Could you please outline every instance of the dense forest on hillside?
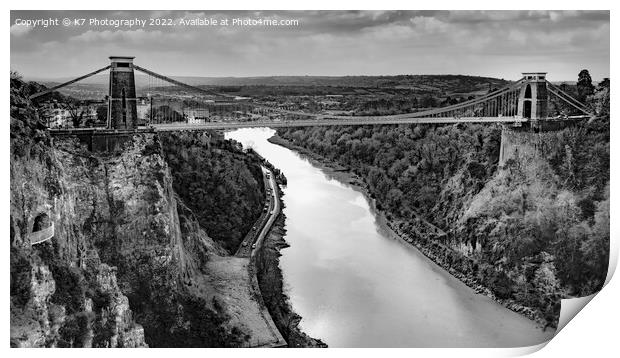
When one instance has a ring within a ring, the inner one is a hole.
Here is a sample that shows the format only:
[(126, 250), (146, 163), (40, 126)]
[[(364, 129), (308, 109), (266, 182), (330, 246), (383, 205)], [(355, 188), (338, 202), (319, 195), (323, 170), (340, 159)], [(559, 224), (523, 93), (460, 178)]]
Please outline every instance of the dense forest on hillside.
[(165, 157), (173, 176), (173, 188), (192, 213), (179, 213), (183, 215), (195, 215), (202, 228), (214, 239), (231, 253), (235, 252), (243, 238), (260, 214), (262, 209), (264, 188), (262, 181), (262, 173), (259, 165), (260, 159), (247, 155), (239, 144), (224, 139), (223, 135), (215, 132), (189, 133), (180, 132), (161, 134)]
[(277, 134), (295, 144), (308, 149), (349, 168), (363, 178), (379, 208), (383, 210), (406, 231), (415, 231), (416, 219), (421, 217), (449, 234), (441, 239), (457, 250), (476, 260), (475, 275), (500, 298), (513, 300), (538, 310), (551, 321), (557, 312), (557, 298), (589, 294), (601, 288), (606, 275), (609, 250), (609, 86), (607, 81), (586, 96), (589, 105), (597, 110), (599, 119), (553, 133), (553, 146), (546, 148), (544, 156), (519, 157), (508, 160), (502, 168), (498, 167), (501, 127), (486, 125), (406, 126), (324, 127), (279, 129)]

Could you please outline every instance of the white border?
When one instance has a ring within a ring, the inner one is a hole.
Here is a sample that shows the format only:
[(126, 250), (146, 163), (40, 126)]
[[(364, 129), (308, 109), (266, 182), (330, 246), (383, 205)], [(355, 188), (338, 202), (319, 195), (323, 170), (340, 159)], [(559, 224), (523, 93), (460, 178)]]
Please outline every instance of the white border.
[[(147, 3), (112, 0), (98, 3), (79, 1), (37, 1), (11, 2), (11, 7), (16, 10), (61, 9), (121, 9), (126, 10), (141, 9), (146, 4), (152, 9), (201, 9), (206, 8), (215, 10), (230, 9), (294, 9), (298, 10), (317, 9), (420, 9), (441, 9), (450, 10), (483, 9), (512, 10), (517, 8), (531, 10), (554, 9), (611, 9), (611, 57), (617, 59), (618, 46), (614, 42), (619, 27), (613, 20), (619, 2), (591, 0), (587, 1), (548, 1), (524, 0), (507, 2), (474, 0), (466, 1), (430, 1), (420, 2), (383, 0), (372, 2), (337, 2), (332, 0), (296, 1), (228, 1), (214, 2), (177, 0), (173, 1), (152, 0)], [(123, 356), (141, 354), (166, 357), (172, 354), (232, 356), (251, 354), (255, 357), (293, 354), (301, 356), (319, 354), (340, 357), (344, 354), (359, 357), (368, 355), (423, 356), (451, 357), (456, 355), (467, 357), (503, 356), (527, 353), (528, 350), (478, 349), (410, 349), (371, 350), (365, 349), (292, 350), (240, 350), (220, 349), (207, 351), (199, 349), (137, 351), (133, 350), (88, 350), (23, 350), (9, 349), (9, 275), (9, 244), (5, 238), (5, 269), (2, 281), (5, 322), (2, 329), (5, 345), (5, 356), (27, 356), (44, 354), (49, 357), (83, 355), (96, 356), (113, 354)], [(620, 300), (620, 286), (617, 279), (612, 281), (544, 348), (535, 354), (539, 357), (560, 357), (612, 356), (618, 352), (618, 311), (617, 304)], [(8, 232), (9, 202), (9, 144), (8, 140), (1, 146), (2, 154), (1, 159), (5, 174), (2, 178), (2, 217), (1, 224), (4, 233)], [(619, 167), (612, 159), (611, 166), (611, 204), (612, 255), (617, 258), (618, 249), (617, 194), (615, 190), (618, 178), (614, 173)], [(6, 86), (2, 112), (7, 116), (2, 125), (7, 139), (9, 131), (8, 104), (9, 86)], [(612, 113), (619, 113), (615, 94), (618, 89), (614, 76), (614, 66), (610, 66), (610, 75), (613, 88)], [(2, 38), (4, 48), (9, 49), (10, 34), (8, 30)], [(612, 140), (611, 147), (611, 158), (618, 158), (618, 148)], [(8, 50), (3, 60), (6, 72), (10, 67), (10, 54)], [(618, 124), (612, 120), (612, 138), (618, 133)], [(6, 25), (9, 21), (9, 8), (2, 13)]]

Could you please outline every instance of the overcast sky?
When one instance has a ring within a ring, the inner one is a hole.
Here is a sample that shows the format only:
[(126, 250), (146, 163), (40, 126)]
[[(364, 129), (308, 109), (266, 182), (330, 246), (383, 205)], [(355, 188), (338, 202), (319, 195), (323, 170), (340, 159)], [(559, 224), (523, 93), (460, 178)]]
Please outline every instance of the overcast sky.
[[(136, 55), (136, 63), (153, 71), (172, 76), (222, 76), (447, 74), (479, 75), (518, 80), (521, 71), (547, 71), (551, 80), (576, 80), (579, 70), (588, 68), (596, 81), (609, 76), (610, 59), (610, 23), (608, 11), (501, 11), (489, 12), (467, 11), (249, 11), (168, 11), (160, 12), (138, 11), (11, 11), (11, 68), (30, 78), (52, 78), (81, 75), (106, 65), (110, 55)], [(89, 19), (137, 19), (145, 20), (151, 18), (171, 18), (178, 24), (180, 19), (229, 19), (229, 26), (152, 26), (138, 27), (88, 26)], [(251, 19), (299, 20), (298, 26), (232, 26), (234, 18)], [(45, 28), (16, 25), (17, 19), (44, 19), (59, 18), (60, 25)], [(62, 18), (86, 18), (86, 25), (64, 27)]]

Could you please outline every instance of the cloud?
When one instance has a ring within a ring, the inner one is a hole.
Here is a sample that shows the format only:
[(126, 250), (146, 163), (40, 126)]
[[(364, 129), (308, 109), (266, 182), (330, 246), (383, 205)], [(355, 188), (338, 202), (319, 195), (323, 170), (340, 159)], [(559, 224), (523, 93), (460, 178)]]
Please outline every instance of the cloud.
[(411, 23), (418, 29), (428, 32), (432, 33), (437, 32), (445, 32), (450, 26), (446, 23), (433, 17), (417, 16), (411, 19)]
[(13, 24), (10, 28), (10, 34), (14, 36), (19, 37), (24, 35), (31, 31), (33, 27), (28, 26), (24, 25)]
[[(129, 19), (159, 16), (181, 19), (214, 18), (298, 19), (301, 25), (292, 27), (192, 26), (187, 27), (105, 28), (70, 28), (28, 29), (28, 35), (11, 41), (11, 61), (25, 73), (47, 74), (49, 68), (56, 68), (68, 75), (88, 72), (96, 61), (98, 65), (111, 54), (128, 54), (137, 56), (137, 62), (165, 74), (227, 76), (289, 74), (329, 74), (458, 73), (488, 75), (508, 78), (526, 66), (544, 67), (552, 73), (555, 67), (570, 74), (571, 68), (597, 66), (597, 71), (609, 77), (609, 11), (211, 11), (174, 11), (162, 13), (131, 11), (99, 12), (48, 12), (32, 13), (11, 12), (12, 19), (19, 17), (112, 17)], [(67, 53), (72, 53), (72, 67), (65, 66)], [(11, 27), (11, 34), (25, 30)]]

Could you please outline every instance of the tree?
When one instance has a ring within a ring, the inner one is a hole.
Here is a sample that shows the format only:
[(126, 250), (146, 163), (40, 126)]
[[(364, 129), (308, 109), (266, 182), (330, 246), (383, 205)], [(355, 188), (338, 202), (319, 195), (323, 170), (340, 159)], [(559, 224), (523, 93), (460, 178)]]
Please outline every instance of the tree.
[(425, 108), (436, 107), (437, 105), (437, 101), (433, 96), (429, 95), (424, 95), (426, 96), (422, 97), (421, 104), (421, 106)]
[(578, 76), (577, 87), (577, 91), (578, 93), (577, 98), (580, 102), (584, 103), (589, 95), (594, 94), (594, 88), (591, 77), (588, 70), (585, 69), (580, 72)]
[(20, 73), (16, 71), (12, 70), (10, 70), (10, 79), (14, 79), (16, 80), (23, 81), (23, 79)]
[(586, 272), (587, 282), (585, 283), (588, 287), (583, 291), (592, 292), (601, 289), (606, 277), (609, 261), (610, 227), (609, 186), (607, 186), (605, 195), (607, 199), (598, 203), (595, 215), (595, 222), (592, 228), (591, 234), (586, 240), (581, 243), (580, 251), (582, 252), (584, 259), (584, 264), (582, 269)]
[(107, 105), (100, 105), (102, 106), (98, 106), (96, 110), (97, 121), (100, 123), (106, 123), (107, 121), (107, 114), (108, 110)]
[(59, 102), (61, 106), (68, 111), (71, 118), (72, 124), (74, 128), (78, 128), (82, 124), (82, 120), (87, 111), (87, 107), (80, 101), (74, 98), (70, 97), (66, 97), (64, 100)]
[(599, 90), (608, 89), (610, 88), (610, 79), (608, 78), (604, 78), (599, 84)]

